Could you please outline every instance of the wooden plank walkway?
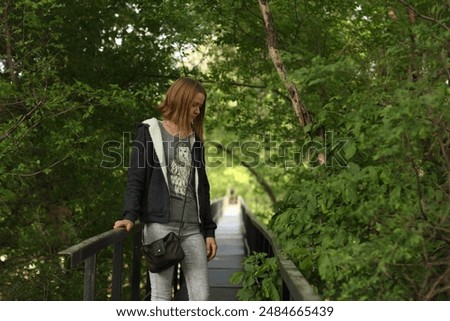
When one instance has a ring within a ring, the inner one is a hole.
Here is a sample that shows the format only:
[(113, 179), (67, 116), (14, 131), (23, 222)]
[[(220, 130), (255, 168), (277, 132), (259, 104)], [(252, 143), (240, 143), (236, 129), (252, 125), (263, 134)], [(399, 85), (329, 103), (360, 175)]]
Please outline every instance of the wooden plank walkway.
[(210, 301), (237, 301), (236, 294), (240, 287), (239, 285), (234, 285), (229, 282), (230, 276), (235, 272), (242, 270), (242, 261), (247, 254), (247, 248), (245, 240), (245, 232), (240, 205), (238, 200), (235, 204), (228, 203), (228, 198), (226, 198), (223, 205), (223, 212), (217, 222), (216, 239), (218, 246), (218, 250), (215, 258), (208, 263), (210, 290)]

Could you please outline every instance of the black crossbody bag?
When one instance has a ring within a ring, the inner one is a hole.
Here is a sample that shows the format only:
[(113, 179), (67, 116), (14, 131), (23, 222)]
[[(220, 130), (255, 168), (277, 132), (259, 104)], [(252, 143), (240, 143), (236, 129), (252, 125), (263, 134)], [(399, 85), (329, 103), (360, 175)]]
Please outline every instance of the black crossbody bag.
[(179, 263), (184, 259), (185, 255), (180, 243), (180, 238), (188, 190), (193, 170), (192, 171), (193, 166), (191, 164), (184, 198), (181, 219), (178, 234), (171, 232), (162, 238), (148, 244), (143, 245), (143, 252), (150, 272), (154, 273), (158, 273), (170, 267)]

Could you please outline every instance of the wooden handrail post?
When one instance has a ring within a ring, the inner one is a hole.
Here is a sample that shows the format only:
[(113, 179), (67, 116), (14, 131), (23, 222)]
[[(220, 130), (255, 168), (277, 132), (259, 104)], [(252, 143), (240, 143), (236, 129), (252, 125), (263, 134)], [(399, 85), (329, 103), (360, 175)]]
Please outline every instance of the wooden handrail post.
[(84, 262), (84, 283), (83, 300), (86, 301), (92, 301), (95, 299), (96, 267), (96, 254), (93, 254), (93, 255), (87, 258)]
[(117, 301), (121, 300), (122, 275), (122, 260), (123, 246), (123, 242), (121, 241), (114, 244), (113, 261), (112, 284), (112, 299), (113, 301)]
[(141, 253), (142, 236), (142, 232), (134, 234), (133, 247), (133, 262), (132, 266), (131, 287), (131, 300), (135, 301), (139, 300), (140, 285), (141, 275), (141, 259), (142, 251)]

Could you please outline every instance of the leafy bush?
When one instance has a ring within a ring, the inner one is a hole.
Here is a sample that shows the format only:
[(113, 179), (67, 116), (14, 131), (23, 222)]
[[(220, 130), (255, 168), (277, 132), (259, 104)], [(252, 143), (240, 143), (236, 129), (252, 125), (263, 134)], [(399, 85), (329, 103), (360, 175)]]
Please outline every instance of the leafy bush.
[(231, 276), (230, 281), (233, 284), (241, 284), (242, 287), (239, 289), (237, 295), (239, 300), (246, 301), (275, 301), (280, 300), (281, 281), (277, 259), (274, 257), (268, 258), (267, 253), (261, 252), (255, 252), (243, 260), (243, 271), (236, 272)]
[(381, 109), (365, 96), (365, 106), (347, 113), (342, 119), (340, 135), (353, 143), (352, 152), (342, 154), (348, 166), (324, 166), (317, 168), (296, 168), (292, 175), (284, 203), (272, 219), (270, 226), (282, 243), (284, 249), (312, 284), (316, 285), (324, 298), (338, 300), (446, 300), (450, 297), (448, 292), (450, 267), (447, 260), (450, 249), (450, 212), (447, 150), (450, 134), (445, 128), (450, 123), (449, 114), (443, 104), (448, 89), (438, 85), (431, 89), (420, 82), (414, 85), (404, 84), (407, 88), (415, 90), (397, 89), (394, 94), (377, 101), (389, 100), (391, 105)]

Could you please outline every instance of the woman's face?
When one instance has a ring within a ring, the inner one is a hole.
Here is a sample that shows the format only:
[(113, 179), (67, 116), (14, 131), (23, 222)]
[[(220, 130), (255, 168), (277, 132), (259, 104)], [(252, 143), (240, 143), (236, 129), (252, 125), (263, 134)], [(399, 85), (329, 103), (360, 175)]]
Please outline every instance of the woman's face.
[(190, 117), (191, 123), (200, 113), (200, 109), (203, 105), (205, 100), (205, 95), (202, 93), (197, 93), (194, 98), (192, 102), (192, 104), (190, 108)]

